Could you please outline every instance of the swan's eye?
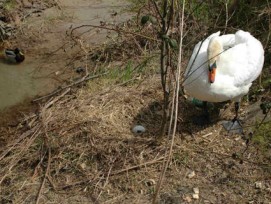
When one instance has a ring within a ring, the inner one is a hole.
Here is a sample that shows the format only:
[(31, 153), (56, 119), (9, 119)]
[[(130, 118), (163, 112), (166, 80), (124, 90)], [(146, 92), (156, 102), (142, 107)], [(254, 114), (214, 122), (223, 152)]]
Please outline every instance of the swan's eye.
[(208, 77), (209, 75), (209, 81), (210, 83), (214, 83), (216, 74), (216, 67), (217, 69), (216, 61), (212, 64), (210, 64), (209, 68), (209, 72)]
[(209, 69), (209, 71), (213, 71), (212, 70), (217, 68), (216, 61), (212, 64), (210, 64)]

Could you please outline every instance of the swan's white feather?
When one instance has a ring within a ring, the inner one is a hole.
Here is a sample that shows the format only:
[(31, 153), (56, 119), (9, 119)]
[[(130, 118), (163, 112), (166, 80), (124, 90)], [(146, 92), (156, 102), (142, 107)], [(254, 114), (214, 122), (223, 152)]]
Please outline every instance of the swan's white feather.
[[(219, 32), (213, 34), (203, 41), (203, 43), (199, 42), (195, 47), (186, 69), (184, 87), (187, 93), (191, 96), (203, 101), (216, 102), (220, 102), (229, 100), (238, 101), (246, 94), (247, 94), (252, 83), (260, 74), (263, 66), (264, 58), (264, 51), (261, 43), (249, 33), (240, 30), (234, 34), (222, 35), (221, 37)], [(223, 46), (224, 51), (220, 55), (217, 61), (217, 68), (215, 82), (211, 84), (208, 79), (208, 60), (207, 51), (210, 40), (215, 36), (219, 36), (217, 39)]]

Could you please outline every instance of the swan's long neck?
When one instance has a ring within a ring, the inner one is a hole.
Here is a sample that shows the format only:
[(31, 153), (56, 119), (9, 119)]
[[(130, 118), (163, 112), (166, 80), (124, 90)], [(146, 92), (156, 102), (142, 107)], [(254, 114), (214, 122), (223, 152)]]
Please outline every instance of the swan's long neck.
[(209, 81), (210, 83), (214, 83), (215, 81), (217, 65), (217, 62), (221, 53), (223, 52), (223, 47), (220, 41), (219, 42), (219, 37), (213, 37), (210, 41), (208, 46), (207, 55), (208, 53), (209, 70), (208, 75)]
[(207, 53), (208, 55), (209, 65), (211, 65), (219, 59), (219, 55), (223, 52), (223, 46), (220, 41), (219, 38), (220, 37), (213, 37), (210, 41), (208, 47)]

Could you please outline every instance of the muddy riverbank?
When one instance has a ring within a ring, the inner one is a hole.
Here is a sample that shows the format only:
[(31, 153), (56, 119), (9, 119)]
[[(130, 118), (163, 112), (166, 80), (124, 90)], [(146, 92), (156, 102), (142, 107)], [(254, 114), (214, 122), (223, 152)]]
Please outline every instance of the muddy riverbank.
[[(116, 24), (126, 20), (129, 15), (125, 14), (121, 15), (120, 12), (128, 5), (120, 1), (105, 0), (101, 1), (86, 1), (82, 0), (76, 1), (62, 1), (58, 1), (57, 5), (50, 4), (49, 8), (45, 9), (45, 5), (37, 4), (33, 1), (31, 4), (21, 5), (21, 9), (27, 7), (29, 13), (23, 12), (15, 15), (11, 12), (7, 18), (11, 20), (11, 25), (17, 28), (16, 33), (7, 40), (10, 47), (19, 47), (25, 52), (26, 60), (22, 64), (16, 65), (8, 64), (2, 61), (0, 65), (0, 110), (7, 110), (8, 108), (25, 101), (29, 101), (35, 97), (46, 94), (58, 87), (69, 83), (80, 76), (76, 73), (76, 67), (85, 66), (85, 62), (74, 60), (84, 54), (79, 46), (74, 46), (73, 39), (66, 34), (73, 28), (86, 24), (100, 25), (101, 22)], [(88, 27), (76, 30), (75, 35), (82, 35), (80, 38), (83, 44), (88, 47), (95, 46), (107, 40), (107, 32), (101, 30), (98, 32), (94, 28), (92, 32)], [(13, 18), (21, 18), (17, 23)]]

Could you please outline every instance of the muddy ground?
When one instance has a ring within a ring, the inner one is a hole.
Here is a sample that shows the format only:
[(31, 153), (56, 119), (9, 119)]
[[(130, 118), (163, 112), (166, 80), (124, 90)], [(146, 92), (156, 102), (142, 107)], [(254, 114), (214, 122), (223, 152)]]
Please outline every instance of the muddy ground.
[[(159, 144), (155, 143), (155, 138), (158, 134), (162, 115), (162, 93), (158, 71), (159, 57), (154, 58), (143, 68), (137, 65), (142, 58), (138, 53), (145, 53), (137, 45), (119, 54), (119, 47), (129, 46), (129, 42), (118, 45), (115, 33), (86, 28), (76, 31), (75, 36), (71, 35), (71, 28), (88, 23), (98, 25), (105, 23), (116, 24), (129, 18), (128, 14), (122, 14), (119, 10), (124, 3), (117, 1), (88, 1), (80, 0), (80, 4), (64, 0), (50, 3), (40, 12), (33, 12), (16, 26), (16, 33), (8, 39), (11, 46), (21, 46), (26, 54), (26, 61), (15, 69), (28, 70), (32, 73), (26, 81), (30, 80), (37, 91), (26, 94), (19, 101), (27, 100), (20, 105), (12, 106), (12, 109), (5, 109), (1, 116), (0, 141), (0, 180), (1, 188), (0, 199), (2, 203), (151, 203), (162, 169), (169, 143), (167, 137)], [(260, 108), (260, 97), (255, 97), (255, 102), (243, 102), (241, 112), (241, 116), (245, 129), (245, 136), (227, 134), (221, 126), (221, 121), (233, 117), (233, 104), (222, 104), (212, 108), (213, 123), (203, 127), (196, 126), (191, 122), (194, 115), (202, 112), (183, 97), (180, 98), (177, 133), (174, 144), (172, 161), (166, 172), (159, 198), (159, 203), (175, 204), (180, 203), (260, 203), (267, 204), (271, 202), (271, 183), (270, 148), (263, 149), (256, 143), (251, 142), (248, 137), (250, 132), (255, 130), (255, 124), (265, 117)], [(95, 73), (100, 67), (104, 67), (96, 73), (97, 77), (76, 85), (77, 81), (85, 78), (86, 70), (90, 73)], [(135, 124), (143, 125), (146, 129), (146, 133), (136, 134), (131, 131)], [(33, 100), (50, 93), (55, 90), (60, 90), (57, 94), (29, 103)], [(111, 56), (111, 63), (95, 63), (95, 60), (105, 61), (106, 57)], [(112, 55), (103, 55), (107, 44)], [(23, 9), (23, 13), (32, 9), (31, 7)], [(88, 53), (100, 53), (89, 57)], [(22, 85), (18, 84), (12, 92)], [(84, 69), (77, 74), (78, 68)], [(92, 8), (95, 13), (89, 13)], [(135, 70), (130, 73), (127, 69)], [(102, 21), (99, 14), (103, 14)], [(43, 8), (40, 3), (38, 8)], [(20, 18), (24, 15), (19, 13)], [(16, 20), (10, 22), (15, 24)]]

